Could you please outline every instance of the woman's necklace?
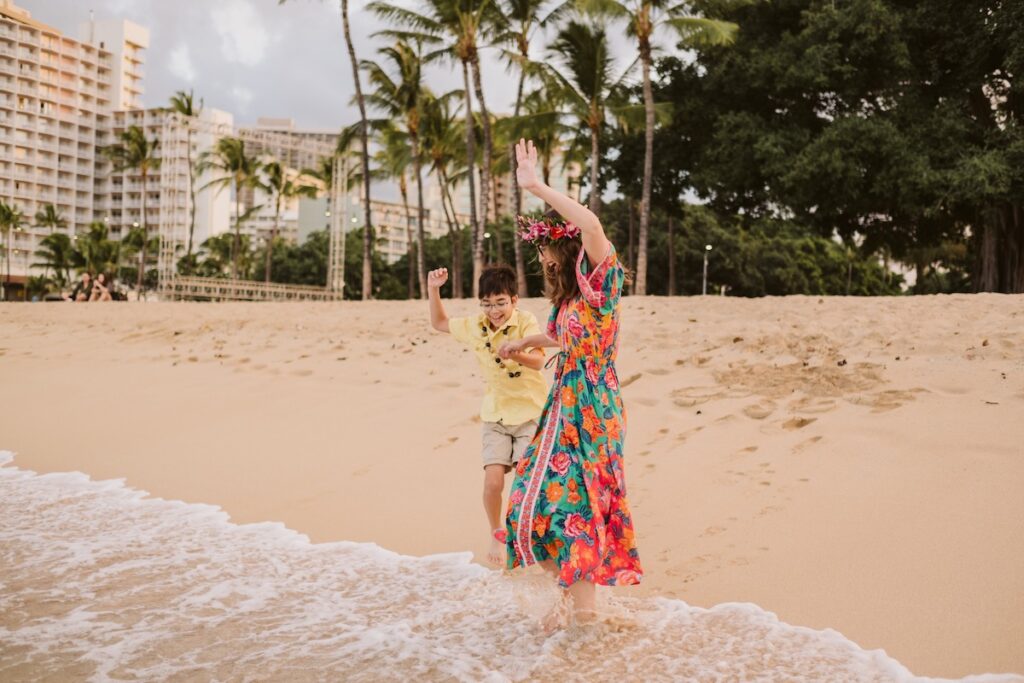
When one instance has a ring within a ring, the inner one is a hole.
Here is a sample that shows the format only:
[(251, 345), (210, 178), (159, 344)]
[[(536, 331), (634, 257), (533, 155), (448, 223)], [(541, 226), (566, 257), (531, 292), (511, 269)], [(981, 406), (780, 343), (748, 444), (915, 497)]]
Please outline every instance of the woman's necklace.
[[(485, 346), (491, 354), (496, 364), (500, 367), (502, 371), (506, 372), (509, 378), (517, 378), (521, 376), (521, 370), (511, 370), (503, 359), (496, 355), (489, 337), (488, 328), (486, 324), (481, 325), (482, 334), (485, 340)], [(503, 336), (507, 336), (509, 332), (510, 327), (505, 327), (502, 331)], [(515, 361), (508, 361), (513, 363)]]

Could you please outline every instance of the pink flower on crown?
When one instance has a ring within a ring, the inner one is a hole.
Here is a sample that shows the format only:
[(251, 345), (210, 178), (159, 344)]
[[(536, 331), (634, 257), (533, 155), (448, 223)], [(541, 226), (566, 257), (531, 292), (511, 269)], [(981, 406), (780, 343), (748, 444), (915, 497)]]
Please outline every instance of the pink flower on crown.
[(521, 239), (527, 242), (535, 243), (539, 240), (551, 241), (561, 239), (573, 239), (581, 234), (579, 227), (570, 222), (557, 222), (545, 216), (537, 219), (521, 216), (517, 219), (521, 229), (519, 233)]

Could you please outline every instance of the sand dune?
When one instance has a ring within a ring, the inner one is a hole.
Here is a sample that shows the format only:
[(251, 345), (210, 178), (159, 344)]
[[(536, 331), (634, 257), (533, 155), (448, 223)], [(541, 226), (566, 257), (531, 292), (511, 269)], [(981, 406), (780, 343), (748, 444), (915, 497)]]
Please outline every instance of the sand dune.
[[(791, 624), (836, 629), (865, 649), (881, 648), (917, 674), (953, 677), (982, 672), (1024, 672), (1024, 336), (1024, 297), (984, 295), (879, 299), (796, 297), (747, 300), (717, 297), (625, 300), (619, 371), (629, 414), (626, 468), (647, 580), (624, 595), (676, 597), (703, 608), (724, 602), (753, 602)], [(222, 506), (236, 522), (278, 521), (319, 541), (371, 541), (396, 552), (415, 555), (470, 550), (482, 557), (487, 536), (479, 501), (478, 428), (479, 383), (471, 355), (427, 327), (425, 303), (374, 302), (333, 305), (280, 304), (12, 305), (0, 307), (0, 448), (16, 452), (14, 466), (41, 471), (82, 471), (95, 479), (118, 478), (161, 497)], [(470, 314), (476, 302), (450, 302), (450, 314)], [(522, 305), (545, 320), (546, 303), (529, 299)]]

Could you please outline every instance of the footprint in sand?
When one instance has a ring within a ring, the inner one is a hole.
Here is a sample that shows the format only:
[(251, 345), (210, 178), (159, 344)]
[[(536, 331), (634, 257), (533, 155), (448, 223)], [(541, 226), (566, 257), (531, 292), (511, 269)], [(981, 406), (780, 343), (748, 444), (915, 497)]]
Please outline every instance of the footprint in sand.
[(717, 526), (709, 526), (698, 536), (703, 537), (714, 536), (719, 534), (727, 530), (725, 527)]
[(626, 387), (633, 383), (642, 377), (642, 373), (637, 373), (632, 375), (626, 379), (620, 382), (620, 388)]
[(693, 387), (691, 388), (675, 390), (671, 393), (674, 404), (680, 407), (692, 407), (722, 396), (721, 392), (714, 387)]
[(808, 397), (790, 402), (788, 408), (793, 412), (810, 413), (812, 414), (829, 412), (835, 410), (838, 406), (837, 401), (830, 399), (819, 399)]
[(790, 431), (802, 428), (816, 421), (817, 418), (813, 418), (793, 417), (782, 424), (783, 428)]
[(703, 424), (681, 433), (676, 436), (676, 440), (680, 442), (684, 442), (691, 436), (695, 434), (704, 429)]
[(658, 403), (657, 399), (642, 397), (632, 398), (631, 401), (641, 405), (645, 407), (655, 407)]
[(794, 447), (791, 451), (795, 454), (801, 453), (808, 449), (815, 444), (822, 440), (823, 437), (819, 435), (820, 436), (815, 436), (801, 442)]
[(313, 374), (313, 370), (304, 369), (306, 370), (295, 370), (290, 373), (295, 376), (301, 376), (299, 377), (309, 376)]
[(747, 406), (743, 408), (743, 413), (748, 417), (759, 420), (770, 416), (776, 408), (776, 404), (769, 400), (763, 400)]

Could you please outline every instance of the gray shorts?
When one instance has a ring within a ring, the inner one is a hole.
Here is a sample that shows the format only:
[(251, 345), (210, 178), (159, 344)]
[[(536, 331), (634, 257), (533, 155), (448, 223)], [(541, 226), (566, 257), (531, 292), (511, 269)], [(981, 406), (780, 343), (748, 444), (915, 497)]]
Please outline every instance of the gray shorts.
[(535, 419), (518, 425), (506, 425), (500, 422), (482, 422), (482, 454), (483, 466), (499, 464), (510, 468), (519, 461), (525, 453), (537, 430), (538, 424)]

